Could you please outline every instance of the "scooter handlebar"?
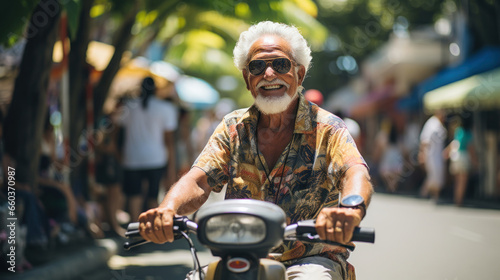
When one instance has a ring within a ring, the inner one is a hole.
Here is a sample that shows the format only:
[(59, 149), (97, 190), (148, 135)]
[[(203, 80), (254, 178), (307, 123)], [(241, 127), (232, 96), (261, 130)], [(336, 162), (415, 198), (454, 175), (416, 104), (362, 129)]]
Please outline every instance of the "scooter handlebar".
[[(305, 235), (316, 236), (317, 234), (315, 227), (315, 220), (303, 220), (305, 221), (300, 221), (296, 223), (286, 227), (285, 232), (285, 238), (291, 238), (294, 236), (303, 236)], [(375, 231), (373, 228), (361, 227), (355, 227), (351, 241), (356, 242), (360, 242), (375, 243)]]
[[(141, 224), (138, 222), (134, 222), (129, 224), (126, 231), (125, 236), (130, 239), (136, 239), (132, 242), (124, 242), (124, 249), (128, 250), (131, 248), (149, 243), (151, 241), (144, 240), (140, 234), (139, 225)], [(174, 225), (173, 229), (174, 233), (174, 238), (177, 239), (183, 236), (178, 232), (183, 231), (187, 232), (189, 231), (196, 232), (197, 228), (196, 222), (190, 221), (187, 217), (183, 216), (181, 217), (174, 217)]]
[[(285, 229), (284, 240), (294, 240), (298, 239), (314, 241), (315, 240), (321, 242), (315, 228), (315, 220), (304, 220), (288, 226)], [(139, 246), (150, 242), (143, 239), (142, 238), (139, 231), (139, 221), (128, 225), (125, 235), (126, 237), (136, 241), (130, 242), (125, 242), (124, 247), (127, 250), (133, 247)], [(351, 241), (356, 242), (360, 242), (375, 243), (375, 231), (373, 228), (361, 227), (355, 227)], [(178, 231), (187, 231), (196, 232), (197, 228), (197, 224), (186, 217), (174, 217), (174, 234), (176, 239), (181, 237)]]
[(139, 227), (140, 223), (138, 222), (132, 222), (134, 223), (129, 223), (129, 225), (127, 227), (127, 231), (125, 232), (125, 236), (128, 238), (137, 238), (141, 236), (139, 232)]

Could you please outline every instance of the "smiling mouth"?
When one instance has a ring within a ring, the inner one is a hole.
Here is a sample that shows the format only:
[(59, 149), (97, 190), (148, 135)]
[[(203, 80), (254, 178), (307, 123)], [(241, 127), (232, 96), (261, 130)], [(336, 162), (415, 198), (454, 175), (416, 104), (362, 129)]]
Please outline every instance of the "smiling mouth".
[(261, 88), (265, 90), (273, 90), (280, 89), (284, 87), (283, 85), (270, 85), (266, 86), (262, 86)]

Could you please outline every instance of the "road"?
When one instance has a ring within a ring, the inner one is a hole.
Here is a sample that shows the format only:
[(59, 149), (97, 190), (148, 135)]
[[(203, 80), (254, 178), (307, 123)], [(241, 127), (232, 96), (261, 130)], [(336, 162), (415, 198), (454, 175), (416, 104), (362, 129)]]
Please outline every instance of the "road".
[(500, 211), (470, 208), (458, 208), (451, 205), (437, 205), (431, 201), (397, 196), (375, 194), (368, 214), (363, 222), (364, 226), (372, 226), (376, 228), (376, 241), (375, 245), (359, 244), (349, 260), (357, 269), (357, 279), (402, 279), (451, 280), (500, 279)]
[[(379, 279), (430, 280), (495, 280), (500, 279), (500, 211), (471, 208), (458, 208), (451, 205), (439, 205), (427, 200), (384, 194), (375, 194), (362, 226), (376, 227), (376, 244), (359, 244), (349, 260), (355, 266), (358, 280), (375, 280)], [(192, 259), (187, 249), (187, 243), (182, 240), (175, 243), (161, 246), (152, 244), (131, 252), (122, 252), (110, 259), (107, 270), (99, 272), (99, 277), (89, 275), (88, 279), (138, 280), (175, 279), (182, 279), (192, 266)], [(208, 251), (204, 250), (199, 253), (201, 263), (207, 263), (213, 259)]]

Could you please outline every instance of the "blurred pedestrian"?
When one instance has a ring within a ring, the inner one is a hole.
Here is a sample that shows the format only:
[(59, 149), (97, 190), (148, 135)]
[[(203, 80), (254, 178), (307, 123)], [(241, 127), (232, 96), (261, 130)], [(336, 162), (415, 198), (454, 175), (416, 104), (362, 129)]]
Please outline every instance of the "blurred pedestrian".
[(157, 207), (159, 187), (162, 177), (166, 175), (164, 182), (169, 187), (176, 179), (176, 160), (174, 131), (178, 128), (178, 111), (175, 105), (169, 102), (159, 99), (155, 96), (156, 88), (154, 80), (148, 76), (142, 81), (140, 97), (128, 101), (122, 109), (118, 118), (118, 122), (124, 129), (124, 145), (122, 163), (124, 170), (123, 190), (128, 199), (128, 207), (131, 220), (136, 220), (143, 209), (143, 194), (142, 183), (144, 179), (148, 181), (146, 208)]
[(39, 191), (38, 195), (45, 207), (48, 216), (53, 218), (60, 223), (66, 223), (68, 222), (74, 225), (78, 224), (78, 203), (74, 193), (70, 185), (56, 178), (54, 170), (57, 163), (55, 148), (56, 150), (56, 141), (53, 127), (50, 121), (50, 116), (48, 113), (45, 123), (41, 141), (38, 182), (39, 186)]
[(426, 178), (421, 188), (420, 194), (423, 198), (429, 196), (435, 200), (437, 200), (445, 181), (445, 162), (442, 156), (447, 135), (447, 131), (444, 125), (446, 115), (443, 110), (438, 110), (427, 120), (422, 129), (420, 137), (419, 161), (424, 164), (426, 174)]
[(94, 201), (89, 201), (84, 195), (78, 183), (70, 184), (63, 179), (58, 172), (64, 169), (64, 165), (56, 156), (56, 141), (53, 127), (48, 114), (46, 121), (41, 143), (41, 153), (39, 165), (38, 187), (38, 191), (35, 193), (42, 204), (50, 224), (51, 228), (50, 236), (65, 244), (80, 240), (86, 232), (95, 238), (103, 238), (104, 234), (101, 227), (101, 214), (98, 210)]
[(203, 149), (219, 124), (221, 119), (227, 114), (231, 112), (236, 109), (236, 104), (232, 99), (224, 98), (219, 100), (215, 107), (210, 109), (206, 110), (204, 114), (198, 121), (193, 136), (196, 148), (196, 152), (200, 153)]
[(178, 129), (176, 137), (177, 159), (177, 176), (180, 177), (189, 171), (195, 159), (194, 150), (191, 135), (192, 130), (191, 121), (191, 113), (189, 109), (181, 107), (179, 114), (179, 122)]
[(394, 192), (397, 190), (398, 184), (401, 179), (402, 170), (404, 164), (398, 139), (397, 127), (396, 127), (395, 123), (390, 123), (389, 133), (386, 138), (381, 149), (382, 153), (380, 164), (380, 174), (385, 181), (386, 187), (389, 192)]
[[(121, 164), (121, 154), (120, 135), (122, 131), (114, 122), (117, 112), (116, 110), (104, 116), (99, 123), (98, 132), (98, 136), (96, 146), (96, 182), (102, 185), (106, 190), (106, 196), (103, 202), (103, 206), (106, 218), (112, 230), (120, 236), (124, 236), (125, 230), (120, 225), (117, 219), (118, 211), (123, 207), (123, 194), (121, 188), (122, 178), (123, 172)], [(121, 107), (120, 100), (117, 104), (117, 108)]]
[(445, 159), (450, 159), (450, 172), (454, 178), (454, 203), (458, 206), (462, 206), (468, 182), (472, 159), (475, 155), (472, 143), (472, 134), (470, 130), (470, 122), (464, 120), (461, 116), (454, 131), (454, 138), (450, 144), (445, 149), (443, 153)]

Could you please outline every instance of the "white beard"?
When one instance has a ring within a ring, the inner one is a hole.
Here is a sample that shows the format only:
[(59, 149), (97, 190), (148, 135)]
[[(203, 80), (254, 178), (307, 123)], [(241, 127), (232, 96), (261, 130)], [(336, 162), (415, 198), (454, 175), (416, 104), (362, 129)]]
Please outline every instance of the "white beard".
[[(298, 87), (297, 90), (293, 96), (290, 96), (288, 93), (289, 85), (283, 82), (279, 84), (284, 84), (287, 88), (287, 90), (283, 96), (277, 97), (265, 97), (260, 94), (258, 94), (254, 102), (255, 106), (259, 109), (260, 112), (267, 115), (276, 114), (284, 112), (297, 97), (299, 92), (304, 88), (301, 86)], [(258, 87), (262, 86), (260, 82), (255, 91), (258, 92)], [(268, 84), (274, 84), (277, 82), (273, 81)]]

